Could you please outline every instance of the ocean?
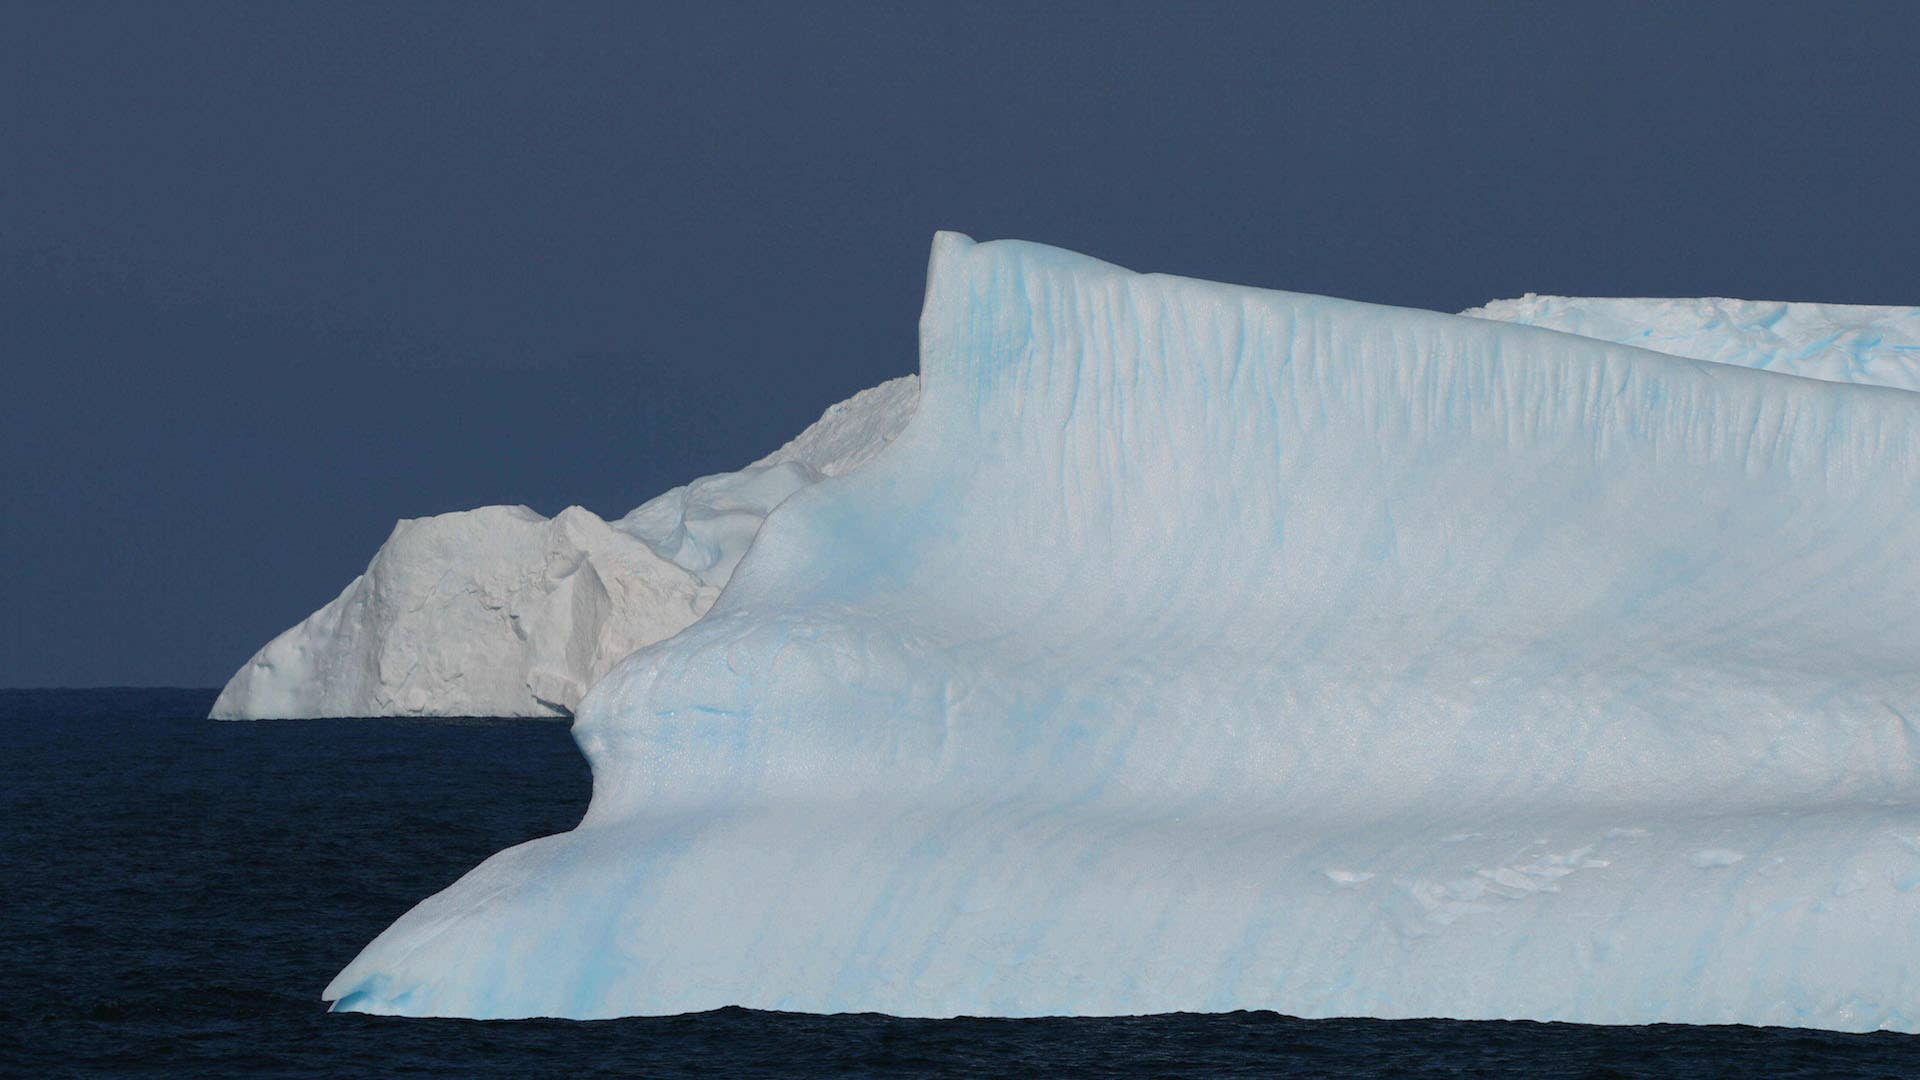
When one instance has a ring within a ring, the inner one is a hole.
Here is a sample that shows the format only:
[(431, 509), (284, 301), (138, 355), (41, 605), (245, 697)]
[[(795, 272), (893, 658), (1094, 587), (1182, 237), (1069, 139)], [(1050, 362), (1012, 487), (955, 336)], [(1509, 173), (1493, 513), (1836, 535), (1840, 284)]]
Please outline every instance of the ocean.
[(1517, 1022), (1304, 1020), (1267, 1012), (1099, 1018), (913, 1020), (872, 1014), (824, 1016), (731, 1009), (674, 1017), (585, 1022), (393, 1019), (328, 1013), (318, 994), (330, 978), (393, 919), (500, 848), (573, 826), (587, 804), (591, 779), (562, 722), (410, 719), (219, 723), (203, 719), (216, 691), (191, 689), (0, 690), (0, 883), (0, 1075), (20, 1076), (890, 1076), (1664, 1077), (1920, 1077), (1920, 1036), (1724, 1026), (1603, 1026)]

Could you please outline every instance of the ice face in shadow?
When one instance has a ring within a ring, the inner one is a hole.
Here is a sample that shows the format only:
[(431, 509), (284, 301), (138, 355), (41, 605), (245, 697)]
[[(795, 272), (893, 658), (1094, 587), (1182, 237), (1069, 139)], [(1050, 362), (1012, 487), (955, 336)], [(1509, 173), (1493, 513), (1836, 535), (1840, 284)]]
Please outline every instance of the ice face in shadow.
[(583, 700), (574, 730), (594, 769), (594, 802), (577, 830), (504, 851), (397, 921), (326, 988), (340, 1009), (483, 1017), (668, 1013), (725, 1006), (910, 1014), (1080, 1014), (1269, 1008), (1295, 1014), (1765, 1023), (1920, 1029), (1920, 564), (1920, 396), (1684, 359), (1523, 326), (1131, 272), (1060, 250), (937, 237), (921, 327), (921, 403), (904, 432), (864, 468), (795, 492), (771, 515), (708, 616), (623, 662)]

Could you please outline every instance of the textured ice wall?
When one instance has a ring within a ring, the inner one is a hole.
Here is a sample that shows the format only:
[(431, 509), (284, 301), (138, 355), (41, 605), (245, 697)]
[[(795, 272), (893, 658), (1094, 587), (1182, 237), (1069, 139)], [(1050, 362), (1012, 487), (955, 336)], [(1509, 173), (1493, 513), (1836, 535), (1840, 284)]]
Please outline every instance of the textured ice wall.
[(1920, 1028), (1920, 562), (1920, 396), (1702, 363), (1516, 325), (1134, 273), (1050, 248), (937, 238), (922, 325), (922, 403), (904, 433), (865, 468), (796, 492), (773, 515), (708, 617), (623, 663), (584, 700), (574, 731), (595, 770), (594, 802), (578, 829), (504, 851), (397, 921), (334, 980), (325, 995), (349, 1010), (475, 1016), (663, 1014), (726, 1005), (927, 1015), (1097, 1013), (1260, 1007), (1305, 1015), (1442, 1016)]
[(598, 678), (635, 648), (663, 639), (697, 619), (718, 592), (589, 511), (573, 506), (550, 520), (525, 507), (496, 506), (400, 522), (367, 567), (336, 599), (262, 648), (226, 685), (211, 711), (215, 719), (422, 715), (563, 716)]
[(1462, 314), (1548, 328), (1694, 358), (1777, 371), (1831, 381), (1863, 383), (1920, 390), (1920, 308), (1702, 298), (1692, 299), (1578, 298), (1529, 294), (1521, 299), (1492, 301)]
[(878, 452), (903, 427), (917, 400), (917, 380), (910, 375), (866, 390), (834, 406), (789, 444), (739, 472), (709, 476), (656, 497), (612, 525), (576, 506), (549, 520), (525, 507), (497, 506), (400, 522), (369, 565), (335, 600), (267, 644), (228, 682), (211, 713), (217, 719), (416, 715), (549, 716), (568, 713), (590, 686), (627, 653), (675, 634), (706, 611), (768, 512), (797, 488), (856, 467)]

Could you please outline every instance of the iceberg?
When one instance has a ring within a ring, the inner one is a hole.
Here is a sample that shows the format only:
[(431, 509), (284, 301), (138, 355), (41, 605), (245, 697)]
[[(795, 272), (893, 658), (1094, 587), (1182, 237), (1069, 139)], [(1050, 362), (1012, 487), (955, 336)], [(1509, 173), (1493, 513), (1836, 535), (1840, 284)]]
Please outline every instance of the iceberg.
[(868, 389), (828, 409), (822, 418), (780, 449), (737, 472), (706, 477), (656, 497), (612, 524), (580, 506), (549, 519), (524, 506), (497, 506), (400, 522), (363, 572), (332, 602), (269, 642), (232, 677), (211, 709), (215, 719), (387, 716), (567, 716), (589, 687), (630, 652), (671, 636), (704, 614), (771, 508), (799, 488), (856, 467), (877, 453), (905, 423), (917, 399), (917, 380), (909, 375)]
[[(482, 1018), (667, 1014), (726, 1006), (927, 1016), (1109, 1014), (1264, 1008), (1298, 1015), (1768, 1024), (1920, 1032), (1920, 395), (1672, 355), (1526, 325), (1132, 272), (1057, 248), (936, 236), (921, 323), (920, 398), (903, 430), (861, 467), (795, 489), (767, 516), (705, 617), (622, 661), (579, 702), (573, 733), (594, 771), (593, 800), (578, 828), (502, 851), (392, 924), (324, 989), (337, 1010)], [(689, 533), (719, 568), (733, 549)]]

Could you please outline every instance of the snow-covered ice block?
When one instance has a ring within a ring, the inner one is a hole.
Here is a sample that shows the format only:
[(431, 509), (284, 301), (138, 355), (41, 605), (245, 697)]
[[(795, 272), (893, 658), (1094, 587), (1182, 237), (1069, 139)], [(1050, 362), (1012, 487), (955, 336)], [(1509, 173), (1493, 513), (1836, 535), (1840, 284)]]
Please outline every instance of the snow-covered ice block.
[(819, 480), (851, 471), (872, 458), (903, 428), (918, 402), (918, 379), (910, 374), (870, 388), (829, 408), (820, 419), (780, 449), (739, 471), (706, 476), (649, 500), (615, 523), (616, 527), (644, 541), (653, 551), (696, 574), (705, 584), (723, 586), (770, 511), (792, 493)]
[(798, 488), (862, 465), (902, 428), (917, 402), (917, 380), (910, 376), (876, 386), (832, 407), (798, 438), (740, 472), (707, 477), (660, 495), (611, 525), (578, 506), (549, 521), (526, 507), (498, 506), (401, 522), (367, 568), (338, 598), (262, 648), (226, 685), (211, 714), (218, 719), (415, 715), (547, 716), (568, 714), (588, 688), (629, 652), (673, 635), (706, 611), (771, 508)]
[(368, 566), (336, 599), (262, 648), (227, 684), (211, 712), (216, 719), (429, 715), (564, 716), (597, 678), (634, 649), (669, 636), (700, 617), (718, 591), (585, 509), (571, 507), (550, 520), (525, 507), (496, 506), (400, 522)]
[(1699, 1021), (1920, 1031), (1920, 395), (1676, 357), (1532, 327), (1132, 272), (1053, 248), (941, 234), (935, 243), (921, 328), (921, 402), (903, 432), (861, 469), (796, 490), (774, 509), (706, 618), (625, 660), (582, 700), (574, 731), (594, 770), (594, 800), (578, 829), (505, 850), (397, 921), (325, 989), (340, 1009), (428, 1015), (602, 1017), (723, 1007), (1020, 1015), (1268, 1008), (1301, 1015), (1515, 1017), (1606, 1022)]

